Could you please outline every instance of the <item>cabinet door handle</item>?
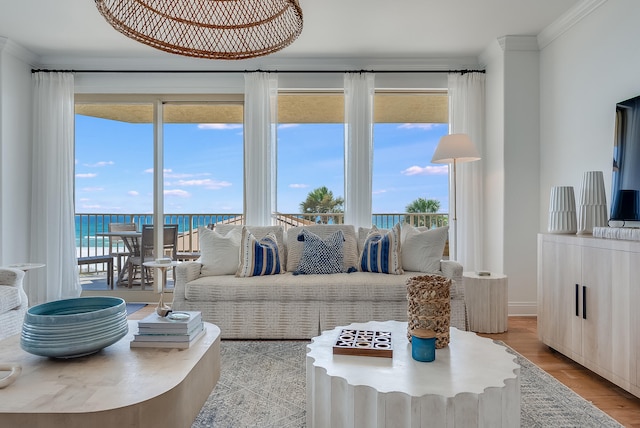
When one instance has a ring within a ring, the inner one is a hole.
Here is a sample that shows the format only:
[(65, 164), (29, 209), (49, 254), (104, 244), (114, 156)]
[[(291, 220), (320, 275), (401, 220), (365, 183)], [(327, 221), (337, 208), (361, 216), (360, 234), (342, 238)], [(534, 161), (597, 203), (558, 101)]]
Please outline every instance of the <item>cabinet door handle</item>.
[(575, 316), (579, 317), (580, 316), (579, 311), (579, 284), (575, 284)]
[(587, 288), (588, 287), (584, 286), (582, 288), (583, 293), (582, 308), (583, 313), (582, 316), (583, 319), (587, 319), (587, 303), (586, 292)]

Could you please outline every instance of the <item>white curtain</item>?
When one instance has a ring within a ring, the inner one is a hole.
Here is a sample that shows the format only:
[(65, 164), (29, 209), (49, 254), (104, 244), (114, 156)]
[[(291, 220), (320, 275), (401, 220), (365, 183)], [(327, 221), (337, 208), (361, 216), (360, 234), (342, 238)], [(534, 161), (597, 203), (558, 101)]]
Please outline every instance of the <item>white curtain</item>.
[(344, 80), (345, 115), (345, 211), (344, 222), (355, 227), (370, 227), (372, 220), (372, 180), (373, 158), (373, 113), (375, 86), (375, 75), (370, 73), (345, 73)]
[(256, 72), (245, 74), (244, 133), (244, 144), (245, 148), (244, 161), (244, 175), (245, 183), (244, 187), (246, 224), (256, 226), (273, 224), (272, 212), (275, 210), (276, 170), (277, 118), (277, 97), (278, 85), (277, 74), (273, 73)]
[(45, 263), (46, 268), (29, 271), (27, 290), (30, 306), (54, 300), (77, 297), (81, 294), (76, 255), (74, 209), (74, 81), (73, 74), (57, 72), (39, 72), (33, 74), (32, 80), (34, 90), (33, 107), (32, 204), (30, 224), (30, 261)]
[[(452, 254), (457, 254), (457, 259), (463, 265), (465, 270), (472, 271), (483, 269), (483, 223), (483, 160), (474, 162), (460, 163), (456, 166), (458, 170), (457, 185), (457, 198), (458, 202), (457, 213), (458, 220), (457, 231), (458, 237), (450, 238), (450, 245), (454, 245)], [(485, 75), (481, 73), (451, 73), (448, 77), (449, 111), (450, 133), (466, 133), (475, 144), (481, 158), (484, 156), (485, 114)]]

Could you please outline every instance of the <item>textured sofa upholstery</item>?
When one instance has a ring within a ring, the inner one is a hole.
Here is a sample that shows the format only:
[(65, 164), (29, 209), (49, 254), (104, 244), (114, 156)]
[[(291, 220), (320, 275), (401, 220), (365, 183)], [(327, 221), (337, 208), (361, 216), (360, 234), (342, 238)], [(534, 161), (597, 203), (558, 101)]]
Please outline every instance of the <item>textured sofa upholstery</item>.
[(21, 332), (24, 316), (28, 307), (28, 301), (27, 296), (23, 289), (23, 279), (25, 274), (22, 270), (9, 268), (0, 268), (0, 339), (2, 339)]
[[(220, 326), (222, 338), (245, 339), (308, 339), (336, 326), (355, 322), (395, 320), (405, 321), (407, 316), (406, 280), (410, 277), (426, 274), (421, 272), (409, 272), (399, 275), (365, 272), (295, 275), (289, 271), (282, 274), (250, 277), (237, 277), (233, 275), (202, 275), (202, 263), (196, 261), (179, 264), (176, 269), (173, 310), (201, 311), (204, 320)], [(441, 260), (439, 273), (452, 279), (452, 326), (465, 330), (467, 325), (461, 277), (463, 267), (455, 261)]]

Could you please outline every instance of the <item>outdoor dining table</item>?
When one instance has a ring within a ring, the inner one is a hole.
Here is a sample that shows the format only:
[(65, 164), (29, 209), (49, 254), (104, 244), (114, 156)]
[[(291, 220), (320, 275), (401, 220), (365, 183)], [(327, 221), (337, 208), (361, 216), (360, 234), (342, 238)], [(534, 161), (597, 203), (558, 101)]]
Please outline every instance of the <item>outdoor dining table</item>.
[[(96, 236), (111, 237), (116, 237), (122, 240), (129, 254), (124, 264), (118, 264), (118, 274), (117, 285), (119, 286), (123, 285), (124, 276), (123, 273), (128, 264), (128, 257), (137, 256), (139, 255), (140, 247), (140, 242), (142, 235), (142, 233), (138, 231), (114, 231), (110, 232), (97, 233)], [(110, 246), (111, 248), (111, 241)]]

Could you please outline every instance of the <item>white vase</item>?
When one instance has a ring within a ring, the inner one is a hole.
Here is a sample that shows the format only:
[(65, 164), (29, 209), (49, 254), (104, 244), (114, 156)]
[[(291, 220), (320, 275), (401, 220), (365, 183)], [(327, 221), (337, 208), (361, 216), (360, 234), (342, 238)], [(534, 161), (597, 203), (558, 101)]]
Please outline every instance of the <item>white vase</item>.
[(573, 186), (556, 186), (551, 188), (549, 209), (548, 232), (558, 234), (569, 234), (576, 233), (577, 229), (577, 223), (576, 208), (574, 190)]
[(594, 227), (603, 227), (608, 225), (608, 219), (606, 197), (602, 171), (586, 171), (583, 176), (580, 198), (577, 233), (580, 234), (592, 234)]

